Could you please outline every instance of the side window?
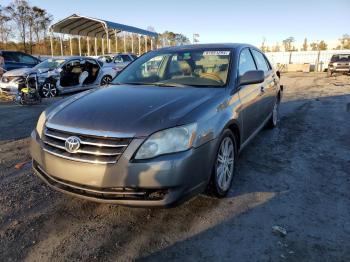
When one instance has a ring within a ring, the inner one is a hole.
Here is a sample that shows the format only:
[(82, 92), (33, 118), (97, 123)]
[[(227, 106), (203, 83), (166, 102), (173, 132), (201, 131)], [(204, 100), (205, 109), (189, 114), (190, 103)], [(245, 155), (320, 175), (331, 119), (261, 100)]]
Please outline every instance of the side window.
[(242, 50), (241, 54), (240, 52), (239, 63), (239, 67), (238, 72), (240, 77), (241, 76), (248, 71), (257, 70), (253, 59), (249, 50), (249, 49), (245, 48), (247, 49)]
[(130, 55), (122, 55), (122, 58), (124, 62), (128, 62), (133, 60), (128, 56)]
[(19, 54), (18, 53), (19, 57), (21, 63), (30, 64), (37, 64), (37, 60), (31, 56), (24, 54)]
[(265, 73), (269, 71), (270, 70), (267, 64), (263, 54), (255, 50), (252, 50), (253, 55), (255, 59), (257, 66), (259, 70), (263, 70)]
[(13, 52), (4, 52), (3, 55), (5, 62), (19, 62), (19, 58), (17, 54)]
[(117, 55), (114, 60), (114, 62), (115, 62), (119, 63), (124, 62), (121, 56), (122, 55)]

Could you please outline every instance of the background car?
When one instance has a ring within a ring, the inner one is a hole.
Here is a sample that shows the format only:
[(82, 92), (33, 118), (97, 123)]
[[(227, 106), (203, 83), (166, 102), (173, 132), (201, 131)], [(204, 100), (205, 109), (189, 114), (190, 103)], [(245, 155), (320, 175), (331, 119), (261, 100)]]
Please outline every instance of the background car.
[(210, 192), (218, 197), (224, 197), (230, 189), (239, 153), (264, 126), (272, 128), (277, 125), (279, 105), (282, 95), (278, 74), (263, 53), (255, 47), (244, 44), (213, 44), (165, 48), (149, 52), (137, 59), (121, 72), (108, 87), (76, 95), (43, 112), (39, 118), (36, 129), (32, 132), (31, 153), (33, 160), (33, 167), (37, 175), (55, 189), (76, 196), (95, 201), (137, 206), (169, 206), (178, 204), (209, 188)]
[(115, 70), (119, 72), (124, 69), (127, 65), (137, 59), (137, 56), (133, 54), (129, 53), (118, 53), (120, 54), (116, 54), (110, 62), (106, 62), (105, 61), (104, 66), (113, 68)]
[(111, 67), (104, 67), (102, 62), (92, 58), (86, 57), (57, 57), (47, 59), (33, 68), (32, 69), (26, 68), (13, 70), (5, 73), (0, 81), (0, 91), (12, 94), (17, 93), (19, 86), (23, 84), (29, 73), (32, 77), (37, 77), (39, 92), (43, 97), (53, 97), (61, 94), (93, 88), (100, 85), (107, 85), (116, 75), (118, 72)]
[(350, 73), (350, 54), (334, 54), (331, 58), (330, 63), (329, 63), (327, 72), (328, 76), (330, 76), (334, 73), (341, 73), (345, 74)]
[(35, 57), (22, 52), (16, 51), (8, 51), (0, 50), (0, 55), (1, 59), (0, 66), (3, 70), (0, 70), (0, 76), (1, 78), (2, 74), (6, 72), (14, 69), (23, 68), (31, 68), (40, 63), (42, 61)]

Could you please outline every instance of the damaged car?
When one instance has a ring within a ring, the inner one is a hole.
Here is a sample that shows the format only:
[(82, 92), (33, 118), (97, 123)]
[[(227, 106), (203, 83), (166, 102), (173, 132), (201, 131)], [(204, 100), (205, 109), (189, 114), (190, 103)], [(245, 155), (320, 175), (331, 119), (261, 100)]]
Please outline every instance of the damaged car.
[(54, 97), (62, 94), (94, 88), (100, 85), (107, 85), (116, 75), (119, 72), (111, 67), (103, 67), (103, 63), (95, 59), (87, 57), (58, 57), (54, 58), (49, 58), (32, 68), (24, 68), (12, 70), (4, 73), (0, 81), (0, 91), (11, 94), (16, 94), (21, 87), (23, 86), (28, 75), (35, 75), (38, 85), (39, 92), (42, 97)]

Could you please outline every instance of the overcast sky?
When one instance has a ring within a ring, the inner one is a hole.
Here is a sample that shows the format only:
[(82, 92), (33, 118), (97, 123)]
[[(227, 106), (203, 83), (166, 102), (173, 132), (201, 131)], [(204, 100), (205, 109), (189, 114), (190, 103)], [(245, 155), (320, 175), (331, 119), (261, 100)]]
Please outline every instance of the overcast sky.
[[(160, 0), (142, 1), (134, 0), (130, 1), (102, 0), (31, 0), (30, 3), (46, 9), (53, 15), (56, 21), (74, 13), (103, 19), (126, 24), (146, 29), (149, 26), (153, 26), (158, 33), (167, 30), (185, 34), (192, 40), (193, 33), (200, 34), (200, 43), (217, 42), (243, 42), (260, 45), (264, 36), (268, 45), (275, 44), (290, 36), (295, 37), (297, 43), (301, 43), (306, 36), (309, 41), (325, 40), (332, 45), (336, 43), (337, 39), (345, 33), (350, 34), (350, 0), (296, 0), (292, 1), (282, 0), (248, 1), (220, 0), (214, 1), (176, 0), (170, 1)], [(2, 5), (8, 4), (10, 0), (1, 0)]]

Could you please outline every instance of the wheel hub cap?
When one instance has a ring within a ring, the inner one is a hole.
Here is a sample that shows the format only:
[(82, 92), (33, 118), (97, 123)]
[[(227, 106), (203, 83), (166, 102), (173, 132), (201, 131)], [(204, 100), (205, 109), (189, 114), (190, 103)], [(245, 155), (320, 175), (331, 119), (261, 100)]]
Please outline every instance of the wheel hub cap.
[(220, 189), (224, 191), (228, 189), (230, 185), (233, 173), (234, 161), (234, 147), (231, 138), (227, 137), (222, 141), (217, 158), (216, 171), (218, 185)]

